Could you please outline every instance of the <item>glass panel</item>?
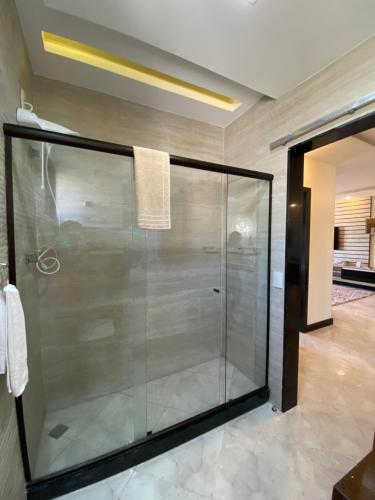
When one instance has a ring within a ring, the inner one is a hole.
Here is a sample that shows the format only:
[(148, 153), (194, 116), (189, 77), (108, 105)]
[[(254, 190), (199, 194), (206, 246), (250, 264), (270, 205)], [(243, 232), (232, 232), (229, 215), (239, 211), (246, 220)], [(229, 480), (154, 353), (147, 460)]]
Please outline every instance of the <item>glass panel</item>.
[(269, 182), (171, 165), (171, 207), (172, 229), (162, 231), (144, 231), (137, 228), (133, 181), (133, 160), (120, 156), (13, 138), (13, 159), (17, 283), (25, 309), (28, 343), (30, 380), (23, 397), (24, 417), (30, 464), (33, 478), (70, 467), (141, 439), (149, 432), (156, 432), (266, 384)]
[(266, 381), (267, 331), (268, 250), (269, 182), (245, 177), (228, 175), (227, 239), (227, 337), (226, 396), (228, 401), (265, 385)]
[(171, 170), (171, 231), (147, 231), (147, 359), (148, 391), (148, 430), (156, 431), (174, 424), (224, 402), (224, 377), (222, 313), (223, 289), (222, 281), (224, 258), (223, 246), (224, 230), (223, 221), (226, 191), (226, 175), (172, 165)]
[(30, 380), (23, 398), (25, 423), (32, 475), (36, 477), (74, 465), (130, 443), (146, 435), (145, 304), (145, 234), (134, 225), (134, 208), (132, 159), (62, 146), (18, 140), (13, 140), (14, 162), (15, 231), (16, 235), (17, 280), (26, 314), (28, 340)]

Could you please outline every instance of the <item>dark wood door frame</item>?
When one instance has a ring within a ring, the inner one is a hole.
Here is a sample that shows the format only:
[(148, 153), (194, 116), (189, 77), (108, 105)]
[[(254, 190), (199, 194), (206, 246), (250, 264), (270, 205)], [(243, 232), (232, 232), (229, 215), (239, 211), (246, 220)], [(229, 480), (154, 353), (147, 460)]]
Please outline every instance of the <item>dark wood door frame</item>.
[(282, 407), (282, 411), (286, 411), (297, 405), (299, 346), (299, 338), (301, 311), (301, 302), (302, 284), (301, 280), (302, 270), (303, 235), (303, 189), (304, 155), (310, 151), (375, 127), (375, 111), (343, 125), (331, 129), (308, 140), (291, 147), (288, 152), (287, 205), (286, 236), (285, 265), (284, 328), (283, 351)]

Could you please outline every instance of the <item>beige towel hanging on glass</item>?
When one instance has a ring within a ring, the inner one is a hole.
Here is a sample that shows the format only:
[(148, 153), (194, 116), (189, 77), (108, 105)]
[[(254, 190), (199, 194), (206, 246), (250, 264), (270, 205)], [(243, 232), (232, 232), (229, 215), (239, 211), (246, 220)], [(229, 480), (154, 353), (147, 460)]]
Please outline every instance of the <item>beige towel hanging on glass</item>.
[(143, 229), (163, 230), (171, 228), (170, 207), (170, 159), (168, 153), (140, 147), (134, 146), (134, 170), (138, 226)]

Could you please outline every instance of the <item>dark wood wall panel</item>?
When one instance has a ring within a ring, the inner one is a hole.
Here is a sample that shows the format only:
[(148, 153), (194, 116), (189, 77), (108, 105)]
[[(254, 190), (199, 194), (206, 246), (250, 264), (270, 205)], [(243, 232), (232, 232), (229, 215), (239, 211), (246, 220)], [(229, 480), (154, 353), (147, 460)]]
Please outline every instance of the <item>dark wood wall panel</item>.
[(369, 259), (370, 237), (366, 232), (366, 219), (371, 218), (371, 197), (365, 197), (349, 200), (340, 200), (336, 202), (335, 209), (335, 226), (340, 226), (339, 239), (340, 250), (334, 250), (334, 256), (335, 261), (360, 261), (368, 265)]

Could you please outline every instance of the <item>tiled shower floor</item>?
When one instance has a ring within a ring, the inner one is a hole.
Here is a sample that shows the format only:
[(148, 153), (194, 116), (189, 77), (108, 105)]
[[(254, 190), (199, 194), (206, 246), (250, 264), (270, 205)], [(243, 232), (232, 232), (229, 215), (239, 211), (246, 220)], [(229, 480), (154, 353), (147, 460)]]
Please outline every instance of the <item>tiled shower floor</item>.
[[(218, 358), (147, 383), (147, 405), (145, 394), (136, 394), (132, 388), (100, 397), (66, 408), (50, 412), (46, 415), (44, 428), (34, 473), (35, 478), (79, 463), (133, 442), (137, 432), (142, 436), (148, 431), (156, 432), (217, 405), (224, 400), (224, 389), (219, 382), (224, 369), (224, 361)], [(231, 399), (256, 389), (256, 385), (234, 366), (227, 362), (227, 393)], [(57, 439), (49, 434), (60, 428), (56, 426), (65, 426), (66, 430)], [(134, 423), (141, 426), (137, 431)], [(146, 413), (148, 418), (141, 418)]]

